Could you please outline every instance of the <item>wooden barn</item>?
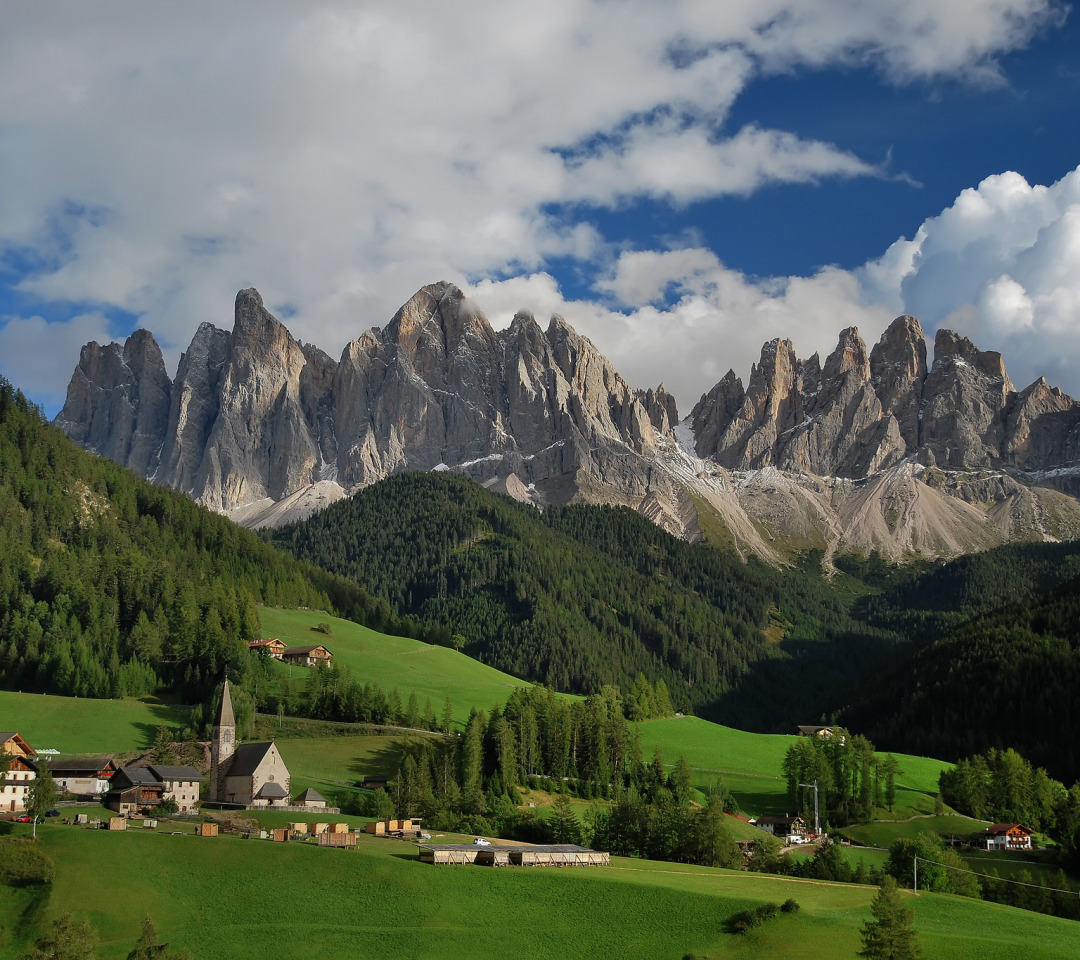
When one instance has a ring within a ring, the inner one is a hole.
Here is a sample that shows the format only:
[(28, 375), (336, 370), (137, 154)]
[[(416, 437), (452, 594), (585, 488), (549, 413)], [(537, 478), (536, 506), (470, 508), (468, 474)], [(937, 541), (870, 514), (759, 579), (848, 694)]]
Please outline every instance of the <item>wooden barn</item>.
[(341, 833), (333, 833), (328, 831), (320, 834), (318, 838), (318, 842), (320, 846), (324, 846), (346, 848), (355, 848), (357, 844), (357, 838), (356, 834), (351, 832)]
[(610, 864), (610, 854), (573, 845), (498, 845), (487, 846), (467, 845), (420, 845), (419, 858), (422, 862), (436, 864), (475, 864), (485, 866), (598, 866)]

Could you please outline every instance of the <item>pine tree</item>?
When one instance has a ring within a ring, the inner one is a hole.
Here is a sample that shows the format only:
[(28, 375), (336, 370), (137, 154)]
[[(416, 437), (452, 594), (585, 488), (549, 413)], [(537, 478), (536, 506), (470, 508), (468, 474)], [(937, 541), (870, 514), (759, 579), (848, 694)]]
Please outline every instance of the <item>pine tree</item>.
[(97, 938), (85, 916), (75, 917), (66, 912), (54, 921), (51, 930), (36, 941), (32, 952), (23, 956), (22, 960), (92, 960), (96, 955), (95, 950)]
[(915, 932), (912, 926), (913, 911), (903, 904), (896, 882), (891, 876), (885, 875), (878, 893), (871, 905), (871, 911), (875, 919), (866, 923), (862, 929), (863, 948), (858, 955), (873, 960), (913, 960), (921, 955), (915, 940)]

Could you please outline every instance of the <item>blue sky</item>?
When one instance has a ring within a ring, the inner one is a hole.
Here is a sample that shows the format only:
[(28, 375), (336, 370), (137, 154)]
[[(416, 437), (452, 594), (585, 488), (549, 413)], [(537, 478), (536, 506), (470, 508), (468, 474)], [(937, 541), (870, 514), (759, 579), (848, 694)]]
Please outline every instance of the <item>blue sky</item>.
[(334, 354), (369, 326), (382, 325), (419, 286), (442, 278), (460, 283), (498, 327), (526, 308), (542, 321), (556, 311), (589, 336), (635, 387), (665, 382), (684, 412), (730, 367), (745, 379), (765, 339), (790, 337), (800, 356), (830, 351), (841, 328), (856, 324), (871, 343), (899, 311), (918, 314), (931, 339), (940, 325), (963, 331), (984, 349), (1001, 350), (1018, 388), (1043, 374), (1074, 395), (1080, 392), (1080, 32), (1069, 6), (1040, 0), (853, 1), (562, 0), (548, 4), (464, 0), (459, 4), (269, 3), (238, 0), (226, 9), (203, 1), (157, 10), (121, 3), (4, 6), (0, 13), (0, 372), (55, 415), (83, 342), (121, 339), (140, 325), (153, 331), (172, 369), (201, 321), (229, 328), (235, 290), (255, 285), (297, 336)]

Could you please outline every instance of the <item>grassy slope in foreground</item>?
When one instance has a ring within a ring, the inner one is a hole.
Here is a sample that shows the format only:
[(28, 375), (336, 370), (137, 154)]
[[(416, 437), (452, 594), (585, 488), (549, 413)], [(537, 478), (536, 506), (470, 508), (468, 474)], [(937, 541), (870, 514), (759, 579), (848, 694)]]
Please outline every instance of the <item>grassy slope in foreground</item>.
[[(17, 957), (33, 935), (65, 909), (85, 913), (101, 935), (100, 960), (126, 957), (146, 913), (154, 917), (163, 940), (190, 950), (198, 960), (265, 958), (269, 942), (275, 954), (297, 959), (374, 954), (384, 958), (530, 957), (567, 959), (605, 956), (675, 960), (690, 951), (715, 957), (853, 957), (860, 947), (859, 928), (868, 918), (874, 888), (803, 882), (702, 868), (617, 859), (611, 868), (539, 870), (433, 867), (420, 864), (411, 845), (364, 837), (357, 852), (221, 837), (215, 840), (157, 833), (89, 831), (51, 823), (42, 830), (42, 847), (57, 863), (57, 877), (46, 902), (34, 904), (32, 889), (0, 888), (0, 928), (6, 930), (0, 958)], [(1080, 956), (1074, 923), (971, 900), (925, 894), (909, 898), (925, 959), (994, 960), (1023, 956), (1034, 960)], [(803, 908), (745, 937), (725, 932), (732, 915), (763, 902), (781, 902), (793, 896)]]
[[(336, 661), (348, 668), (358, 682), (376, 681), (385, 691), (396, 686), (404, 705), (412, 691), (416, 693), (421, 710), (429, 697), (436, 715), (441, 716), (446, 697), (450, 696), (456, 723), (461, 726), (473, 708), (486, 710), (505, 703), (513, 687), (529, 685), (523, 681), (494, 669), (449, 648), (428, 644), (415, 640), (381, 634), (349, 621), (337, 619), (317, 611), (259, 608), (263, 636), (279, 638), (291, 645), (323, 644), (333, 653)], [(327, 635), (311, 629), (322, 622), (330, 624), (331, 634)], [(293, 668), (294, 679), (306, 677), (302, 668)]]
[(150, 747), (158, 726), (164, 723), (175, 729), (185, 727), (188, 722), (188, 711), (182, 707), (159, 703), (149, 698), (142, 700), (102, 700), (0, 691), (0, 729), (18, 731), (37, 749), (57, 749), (62, 755), (136, 752)]

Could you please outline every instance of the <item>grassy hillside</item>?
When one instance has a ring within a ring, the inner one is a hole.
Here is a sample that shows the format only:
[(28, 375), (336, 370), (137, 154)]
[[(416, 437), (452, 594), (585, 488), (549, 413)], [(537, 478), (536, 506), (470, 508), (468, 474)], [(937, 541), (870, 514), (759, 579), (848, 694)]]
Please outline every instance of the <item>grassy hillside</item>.
[[(41, 848), (57, 863), (56, 878), (47, 897), (30, 888), (0, 887), (0, 958), (15, 958), (54, 916), (67, 909), (86, 913), (101, 936), (101, 960), (126, 957), (146, 913), (154, 917), (163, 941), (190, 950), (198, 960), (264, 958), (270, 942), (274, 953), (298, 959), (375, 954), (383, 958), (530, 957), (567, 959), (603, 956), (676, 960), (689, 951), (715, 958), (761, 956), (789, 958), (854, 956), (860, 945), (859, 928), (868, 918), (874, 888), (805, 882), (701, 868), (616, 859), (611, 868), (536, 870), (433, 867), (420, 864), (411, 845), (362, 837), (357, 852), (220, 837), (216, 840), (137, 831), (115, 834), (50, 824), (42, 830)], [(980, 902), (935, 895), (908, 896), (926, 960), (1072, 959), (1080, 954), (1074, 923)], [(799, 913), (783, 916), (748, 936), (726, 932), (733, 915), (764, 902), (782, 902), (791, 896), (801, 904)]]
[[(692, 770), (696, 784), (706, 786), (713, 780), (721, 778), (745, 810), (755, 815), (790, 813), (781, 766), (786, 752), (797, 736), (748, 733), (693, 717), (682, 717), (642, 722), (639, 726), (642, 736), (643, 755), (647, 760), (658, 747), (667, 765), (672, 764), (680, 754), (685, 757)], [(904, 817), (932, 812), (933, 803), (929, 795), (937, 792), (938, 774), (952, 765), (933, 759), (897, 754), (903, 772), (897, 779), (898, 795), (893, 814), (882, 812), (882, 816)]]
[(98, 700), (0, 691), (0, 727), (7, 730), (17, 730), (37, 749), (55, 749), (66, 755), (136, 752), (150, 747), (159, 726), (164, 723), (175, 729), (182, 729), (188, 722), (189, 711), (184, 708), (161, 703), (152, 699)]
[[(322, 643), (330, 649), (339, 663), (348, 668), (355, 679), (376, 682), (385, 689), (397, 688), (404, 702), (415, 692), (421, 708), (429, 698), (434, 709), (441, 719), (445, 698), (450, 696), (457, 725), (461, 726), (472, 708), (488, 710), (496, 704), (504, 704), (513, 686), (524, 686), (524, 682), (451, 649), (401, 637), (385, 635), (354, 623), (311, 610), (287, 610), (263, 607), (259, 612), (263, 636), (279, 638), (290, 644), (303, 645)], [(332, 631), (328, 636), (311, 629), (324, 621), (329, 623)], [(292, 668), (292, 677), (302, 681), (306, 668)]]

